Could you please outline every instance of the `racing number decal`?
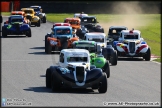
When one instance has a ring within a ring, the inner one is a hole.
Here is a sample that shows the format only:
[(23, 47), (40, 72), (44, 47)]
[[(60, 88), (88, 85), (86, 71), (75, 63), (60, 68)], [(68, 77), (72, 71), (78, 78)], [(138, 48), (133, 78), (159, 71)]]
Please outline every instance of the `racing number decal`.
[(63, 74), (70, 73), (70, 71), (66, 68), (60, 68), (60, 69), (62, 73)]
[(9, 29), (13, 26), (9, 24), (7, 27), (7, 29)]

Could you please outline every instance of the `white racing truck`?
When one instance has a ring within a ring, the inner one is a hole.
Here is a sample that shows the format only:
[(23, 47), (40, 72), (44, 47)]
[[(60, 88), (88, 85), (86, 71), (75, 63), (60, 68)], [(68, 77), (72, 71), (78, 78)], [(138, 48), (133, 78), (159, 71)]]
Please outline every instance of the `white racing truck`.
[(93, 89), (98, 89), (99, 93), (103, 93), (107, 92), (107, 77), (106, 73), (101, 70), (103, 69), (97, 68), (93, 65), (90, 65), (90, 55), (88, 50), (82, 49), (63, 49), (62, 51), (61, 49), (58, 66), (50, 66), (46, 71), (46, 87), (48, 88), (52, 88), (52, 91), (58, 91), (62, 88), (82, 88), (86, 88), (90, 87)]
[(117, 65), (117, 61), (118, 57), (117, 56), (117, 51), (111, 46), (113, 45), (107, 45), (107, 39), (105, 33), (97, 32), (92, 32), (90, 33), (86, 33), (84, 39), (87, 41), (94, 41), (98, 44), (96, 45), (100, 45), (101, 49), (101, 51), (104, 57), (108, 60), (109, 60), (109, 62), (113, 65)]
[(151, 57), (151, 48), (149, 46), (144, 40), (141, 35), (141, 32), (138, 30), (134, 30), (135, 29), (131, 30), (122, 30), (120, 34), (120, 36), (118, 40), (119, 41), (115, 41), (113, 42), (114, 46), (114, 47), (117, 51), (118, 56), (127, 57), (143, 57), (143, 59), (147, 60), (145, 61), (150, 61)]
[(77, 18), (88, 16), (88, 14), (82, 13), (75, 13), (74, 16), (74, 18), (79, 17)]

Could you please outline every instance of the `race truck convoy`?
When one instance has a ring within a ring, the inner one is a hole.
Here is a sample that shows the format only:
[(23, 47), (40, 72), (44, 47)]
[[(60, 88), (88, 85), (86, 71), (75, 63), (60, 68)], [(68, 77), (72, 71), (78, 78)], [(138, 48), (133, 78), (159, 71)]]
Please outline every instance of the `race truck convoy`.
[(86, 88), (90, 87), (93, 89), (98, 89), (99, 93), (106, 93), (108, 88), (107, 77), (106, 73), (102, 72), (102, 69), (98, 68), (97, 69), (94, 65), (90, 65), (90, 55), (88, 50), (82, 49), (62, 49), (60, 53), (58, 66), (53, 65), (46, 69), (46, 87), (52, 89), (52, 91), (59, 91), (64, 88)]

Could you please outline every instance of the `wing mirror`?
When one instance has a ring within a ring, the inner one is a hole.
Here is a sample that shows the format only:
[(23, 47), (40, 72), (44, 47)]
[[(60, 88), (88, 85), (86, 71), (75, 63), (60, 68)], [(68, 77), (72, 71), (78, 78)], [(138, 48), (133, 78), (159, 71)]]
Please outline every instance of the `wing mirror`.
[(53, 28), (50, 29), (53, 30)]

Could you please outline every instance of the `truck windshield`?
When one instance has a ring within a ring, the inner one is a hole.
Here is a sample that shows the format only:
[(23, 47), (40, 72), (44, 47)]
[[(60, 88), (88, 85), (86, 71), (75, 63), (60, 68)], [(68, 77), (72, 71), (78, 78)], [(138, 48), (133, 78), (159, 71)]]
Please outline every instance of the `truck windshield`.
[(125, 29), (123, 28), (120, 29), (120, 28), (116, 29), (110, 29), (109, 31), (109, 35), (120, 35), (120, 34), (122, 30), (126, 30), (126, 27)]
[(66, 20), (68, 21), (65, 21), (65, 23), (70, 23), (72, 25), (79, 25), (79, 21), (75, 20), (77, 21), (73, 20), (75, 21)]
[(95, 49), (95, 45), (90, 45), (82, 44), (78, 44), (74, 47), (80, 49), (85, 49), (89, 51), (90, 53), (94, 53), (96, 50)]
[(34, 12), (30, 10), (25, 10), (23, 11), (27, 14), (32, 14)]
[(22, 17), (21, 19), (19, 18), (15, 19), (17, 18), (13, 18), (12, 20), (11, 18), (11, 22), (23, 22)]
[(70, 29), (57, 29), (56, 31), (56, 35), (70, 35), (71, 34)]
[(104, 42), (104, 38), (91, 38), (93, 39), (89, 39), (89, 40), (97, 42), (102, 42), (103, 43)]
[(40, 11), (40, 8), (38, 7), (30, 7), (34, 9), (34, 11)]
[(138, 35), (124, 35), (124, 39), (138, 39)]
[(68, 57), (67, 60), (67, 62), (87, 62), (88, 60), (88, 58), (86, 57)]

